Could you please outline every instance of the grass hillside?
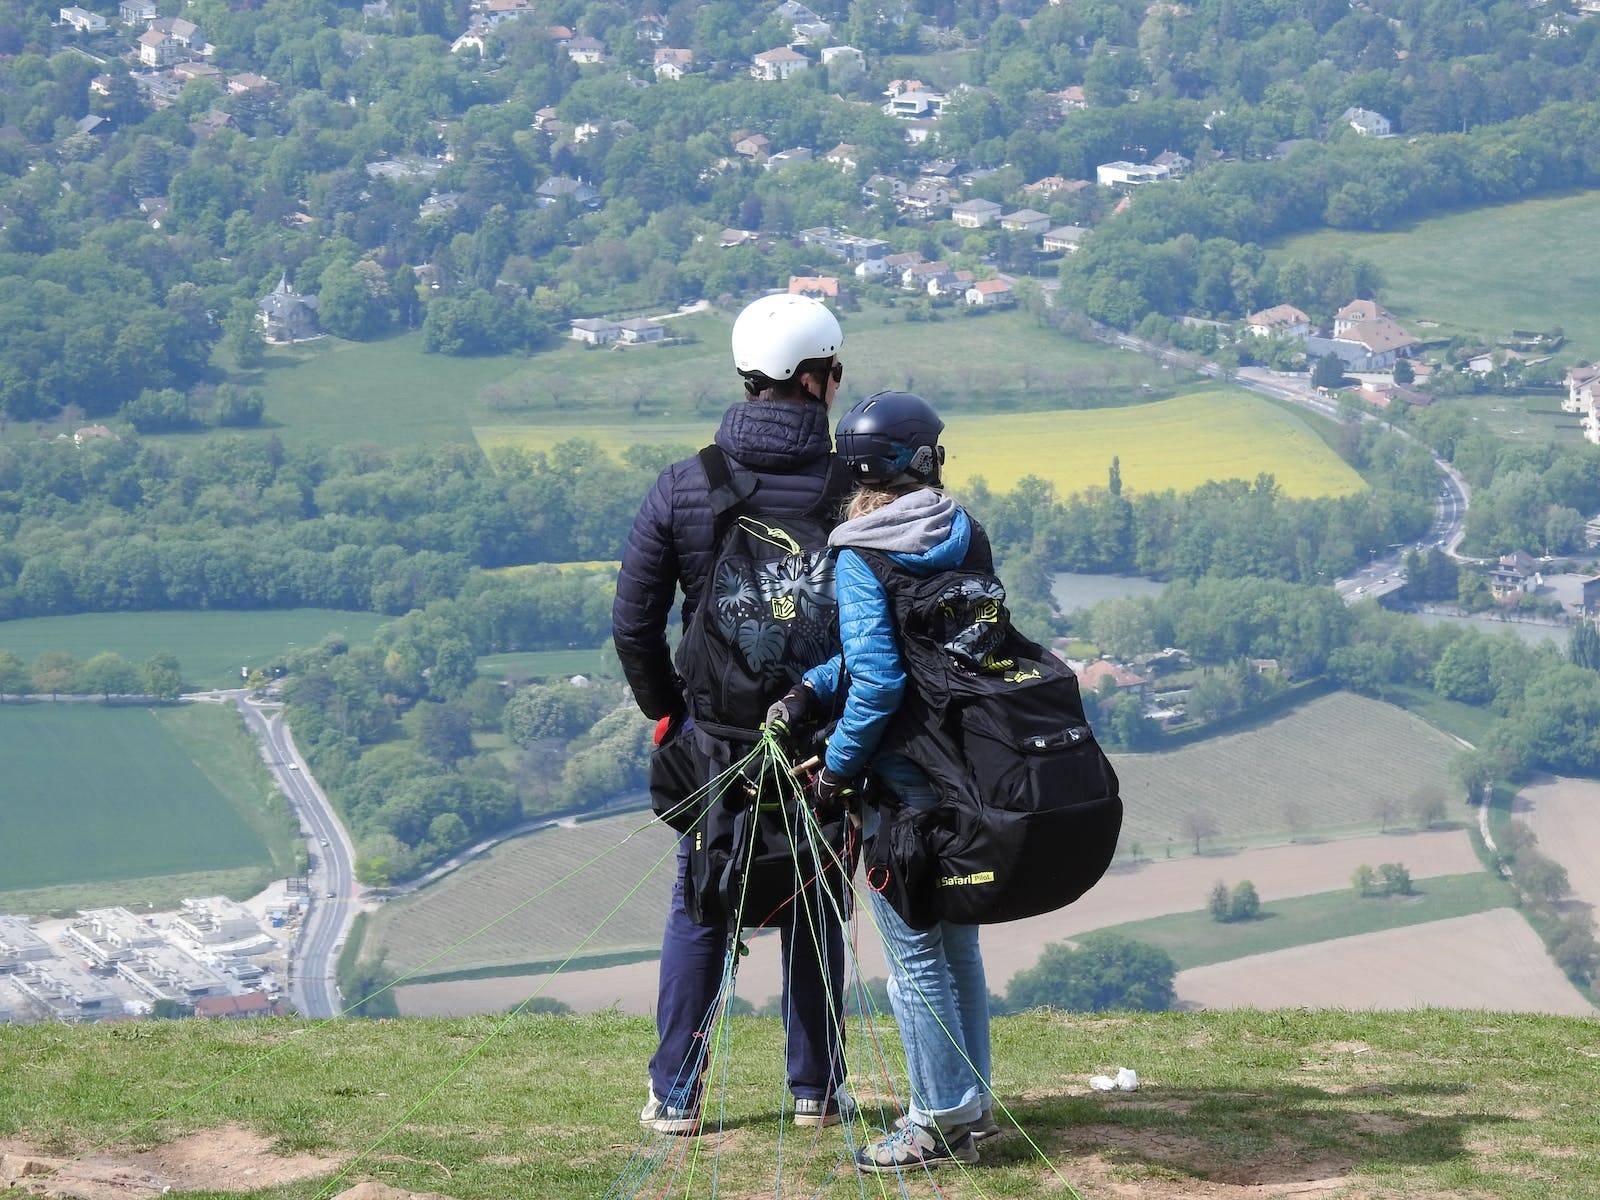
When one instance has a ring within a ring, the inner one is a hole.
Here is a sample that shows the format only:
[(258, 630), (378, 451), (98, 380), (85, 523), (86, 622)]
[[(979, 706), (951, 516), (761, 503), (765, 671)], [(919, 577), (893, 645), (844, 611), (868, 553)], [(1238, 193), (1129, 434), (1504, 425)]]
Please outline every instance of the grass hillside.
[[(1072, 1195), (1014, 1131), (986, 1149), (980, 1167), (939, 1176), (937, 1194), (922, 1179), (863, 1186), (842, 1162), (844, 1132), (780, 1134), (781, 1038), (775, 1021), (734, 1020), (724, 1131), (702, 1139), (690, 1182), (694, 1142), (649, 1143), (635, 1125), (654, 1023), (602, 1014), (591, 1018), (515, 1017), (488, 1044), (497, 1020), (350, 1022), (314, 1027), (288, 1021), (0, 1028), (0, 1148), (78, 1156), (110, 1143), (101, 1159), (152, 1174), (174, 1200), (214, 1195), (226, 1185), (249, 1197), (309, 1200), (369, 1179), (466, 1200), (528, 1196), (565, 1200), (611, 1195), (1019, 1198)], [(1435, 1011), (1382, 1015), (1303, 1011), (1081, 1016), (1039, 1012), (995, 1023), (996, 1094), (1084, 1198), (1479, 1197), (1497, 1200), (1579, 1200), (1600, 1194), (1600, 1125), (1592, 1119), (1597, 1048), (1592, 1021)], [(1092, 1094), (1086, 1076), (1122, 1064), (1139, 1070), (1144, 1086), (1136, 1095)], [(660, 1169), (607, 1193), (632, 1156), (655, 1150)], [(870, 1101), (885, 1089), (858, 1064), (858, 1094)], [(127, 1130), (168, 1108), (171, 1114), (129, 1137)], [(784, 1184), (774, 1184), (781, 1146)]]
[(1600, 237), (1600, 189), (1532, 198), (1510, 204), (1470, 208), (1384, 232), (1321, 230), (1285, 240), (1274, 248), (1275, 256), (1309, 258), (1330, 251), (1346, 251), (1374, 261), (1383, 273), (1382, 301), (1403, 319), (1438, 321), (1443, 335), (1466, 334), (1484, 338), (1504, 337), (1512, 329), (1563, 327), (1575, 352), (1589, 357), (1600, 353), (1600, 270), (1592, 256), (1572, 254), (1572, 247), (1595, 244)]

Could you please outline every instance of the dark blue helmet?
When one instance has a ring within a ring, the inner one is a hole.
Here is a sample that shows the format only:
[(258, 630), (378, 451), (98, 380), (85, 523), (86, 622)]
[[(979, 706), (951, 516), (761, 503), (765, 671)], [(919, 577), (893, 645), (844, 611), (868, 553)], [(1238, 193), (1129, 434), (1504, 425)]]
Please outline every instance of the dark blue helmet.
[(914, 484), (938, 486), (945, 453), (938, 441), (945, 425), (930, 404), (915, 394), (898, 391), (882, 391), (860, 401), (841, 418), (835, 434), (836, 449), (854, 480), (871, 485)]

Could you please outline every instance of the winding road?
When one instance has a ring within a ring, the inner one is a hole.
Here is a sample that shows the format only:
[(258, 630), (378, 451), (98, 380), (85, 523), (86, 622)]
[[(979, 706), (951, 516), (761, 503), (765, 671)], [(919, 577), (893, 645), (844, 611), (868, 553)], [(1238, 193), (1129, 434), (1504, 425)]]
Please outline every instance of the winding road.
[[(1389, 424), (1390, 430), (1428, 451), (1441, 475), (1440, 490), (1435, 499), (1435, 518), (1427, 535), (1416, 543), (1396, 545), (1364, 567), (1334, 582), (1335, 591), (1348, 603), (1380, 597), (1405, 585), (1400, 569), (1402, 558), (1409, 549), (1440, 549), (1459, 562), (1478, 562), (1459, 553), (1471, 492), (1460, 472), (1409, 431)], [(1149, 356), (1167, 365), (1190, 370), (1219, 381), (1230, 382), (1268, 397), (1298, 405), (1343, 425), (1348, 419), (1336, 403), (1307, 385), (1299, 376), (1285, 376), (1260, 367), (1243, 368), (1231, 375), (1218, 364), (1102, 326), (1096, 335), (1115, 346)], [(1354, 419), (1384, 425), (1376, 414), (1360, 411)]]
[(218, 694), (234, 701), (249, 728), (260, 738), (269, 770), (286, 796), (308, 838), (310, 890), (306, 916), (291, 957), (290, 1000), (298, 1011), (311, 1018), (339, 1016), (343, 1008), (336, 977), (338, 957), (359, 907), (360, 891), (355, 878), (353, 844), (339, 817), (310, 772), (275, 706), (254, 703), (243, 690)]

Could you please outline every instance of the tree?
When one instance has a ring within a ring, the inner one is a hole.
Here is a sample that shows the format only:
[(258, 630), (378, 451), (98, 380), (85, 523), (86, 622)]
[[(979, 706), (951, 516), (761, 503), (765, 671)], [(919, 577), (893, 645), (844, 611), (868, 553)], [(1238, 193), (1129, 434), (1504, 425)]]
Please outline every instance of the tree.
[(387, 295), (381, 299), (374, 294), (368, 280), (355, 264), (337, 260), (324, 269), (318, 281), (318, 318), (323, 328), (336, 336), (357, 340), (369, 337), (380, 331), (388, 316)]
[(1314, 387), (1333, 390), (1341, 387), (1344, 382), (1343, 362), (1335, 355), (1330, 353), (1317, 359), (1312, 370), (1311, 382)]
[(1204, 839), (1216, 836), (1221, 831), (1216, 818), (1206, 809), (1192, 809), (1181, 818), (1179, 832), (1194, 842), (1194, 851), (1196, 855), (1201, 854), (1201, 844)]
[(9, 651), (0, 649), (0, 700), (7, 696), (21, 696), (30, 690), (32, 680), (27, 667), (19, 656)]
[(1291, 842), (1311, 826), (1311, 814), (1309, 806), (1301, 799), (1294, 797), (1285, 797), (1281, 803), (1281, 810), (1284, 822), (1291, 834)]
[(1362, 897), (1373, 896), (1377, 891), (1377, 874), (1369, 864), (1361, 864), (1354, 871), (1351, 878), (1352, 888)]
[(1382, 895), (1410, 895), (1413, 889), (1410, 871), (1402, 863), (1384, 863), (1377, 868), (1377, 874)]
[(78, 674), (78, 687), (87, 692), (101, 694), (108, 704), (113, 694), (127, 695), (137, 691), (140, 684), (139, 672), (119, 654), (108, 651), (96, 655), (84, 663)]
[(73, 656), (65, 652), (49, 651), (40, 654), (32, 665), (31, 674), (34, 693), (49, 694), (54, 701), (60, 693), (72, 691), (76, 684), (80, 665)]
[(236, 366), (244, 370), (252, 370), (264, 363), (266, 346), (259, 320), (257, 304), (243, 298), (234, 301), (223, 321), (222, 345), (232, 354)]
[(1386, 833), (1389, 826), (1396, 820), (1401, 810), (1401, 801), (1398, 797), (1386, 791), (1381, 791), (1372, 799), (1371, 808), (1374, 817), (1380, 821), (1380, 831)]
[(1526, 895), (1535, 900), (1547, 904), (1554, 904), (1571, 891), (1567, 871), (1552, 859), (1533, 849), (1527, 848), (1517, 853), (1514, 872), (1516, 883)]
[(1395, 383), (1402, 385), (1411, 385), (1415, 380), (1415, 371), (1409, 359), (1400, 357), (1395, 363), (1392, 375)]
[(1213, 920), (1220, 923), (1225, 923), (1231, 920), (1230, 895), (1226, 883), (1219, 879), (1213, 886), (1208, 895), (1207, 906)]
[(1461, 788), (1469, 805), (1481, 802), (1494, 781), (1496, 773), (1493, 756), (1484, 750), (1475, 748), (1457, 753), (1450, 763), (1451, 773)]
[(1104, 1011), (1110, 1009), (1160, 1011), (1172, 1008), (1176, 998), (1173, 986), (1176, 966), (1166, 951), (1116, 934), (1094, 933), (1081, 938), (1077, 950), (1059, 943), (1047, 946), (1036, 965), (1014, 975), (1007, 990), (1006, 1003), (1014, 1010), (1047, 1007), (1076, 1011)]
[(146, 389), (122, 406), (121, 415), (141, 433), (168, 432), (192, 428), (200, 424), (186, 396), (175, 388), (158, 389)]
[(1572, 979), (1581, 985), (1592, 983), (1600, 969), (1600, 945), (1596, 939), (1590, 918), (1586, 914), (1576, 913), (1563, 917), (1560, 935), (1552, 947), (1552, 956), (1559, 967)]
[(150, 1018), (158, 1020), (187, 1019), (195, 1014), (193, 1008), (178, 1001), (165, 998), (154, 1000), (151, 1007)]
[(417, 741), (423, 752), (440, 763), (450, 766), (473, 753), (471, 713), (463, 706), (453, 702), (437, 703), (424, 702), (418, 706), (417, 721)]
[(218, 388), (213, 413), (216, 425), (227, 427), (259, 427), (264, 415), (264, 397), (260, 391), (242, 388), (231, 384), (224, 384)]
[(142, 669), (142, 688), (147, 695), (162, 699), (176, 699), (181, 694), (182, 680), (180, 663), (173, 655), (164, 654), (155, 656), (146, 662)]
[(1255, 919), (1260, 915), (1261, 903), (1259, 896), (1252, 882), (1248, 880), (1242, 880), (1233, 888), (1230, 899), (1229, 921), (1246, 921)]
[(452, 811), (435, 816), (429, 824), (427, 841), (439, 853), (448, 853), (458, 849), (466, 844), (470, 837), (470, 832), (461, 817)]
[(1584, 621), (1575, 626), (1569, 639), (1568, 658), (1573, 664), (1593, 670), (1600, 671), (1600, 631), (1590, 622)]
[(1448, 807), (1446, 798), (1438, 787), (1430, 785), (1417, 789), (1410, 797), (1411, 811), (1419, 827), (1430, 829), (1442, 824), (1446, 819)]
[(440, 642), (435, 651), (435, 661), (429, 672), (429, 689), (432, 694), (441, 699), (453, 699), (461, 695), (476, 677), (476, 656), (469, 642), (459, 637), (450, 637)]

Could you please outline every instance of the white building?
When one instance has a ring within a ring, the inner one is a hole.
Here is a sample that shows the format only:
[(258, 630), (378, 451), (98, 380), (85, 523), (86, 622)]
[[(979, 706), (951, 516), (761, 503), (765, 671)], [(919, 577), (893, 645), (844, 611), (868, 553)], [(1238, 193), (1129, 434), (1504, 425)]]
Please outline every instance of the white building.
[(784, 46), (753, 55), (750, 73), (755, 79), (766, 81), (777, 81), (786, 80), (809, 68), (810, 62), (806, 57), (788, 47)]
[(1340, 121), (1362, 136), (1387, 137), (1391, 135), (1391, 121), (1381, 113), (1358, 107), (1349, 107), (1341, 116)]
[(57, 957), (30, 964), (12, 979), (30, 1000), (46, 1009), (56, 1019), (67, 1021), (82, 1021), (123, 1014), (123, 1005), (115, 992), (100, 979), (73, 961)]
[(1244, 319), (1247, 332), (1258, 337), (1268, 337), (1279, 336), (1293, 338), (1303, 338), (1309, 334), (1311, 327), (1309, 317), (1296, 307), (1288, 304), (1280, 304), (1251, 314)]
[(569, 58), (575, 63), (591, 65), (601, 63), (605, 57), (605, 46), (594, 37), (580, 36), (568, 40), (564, 47)]
[(1052, 221), (1048, 214), (1027, 208), (1003, 215), (1000, 222), (1002, 228), (1010, 231), (1032, 234), (1042, 234), (1049, 230)]
[(658, 78), (676, 81), (681, 79), (687, 74), (692, 72), (694, 64), (694, 53), (692, 49), (662, 47), (654, 51), (654, 72)]
[(1076, 253), (1088, 231), (1082, 227), (1071, 225), (1052, 228), (1042, 235), (1041, 246), (1046, 253)]
[(604, 346), (620, 340), (623, 332), (619, 323), (607, 320), (586, 318), (571, 321), (571, 338), (589, 345)]
[(985, 199), (971, 199), (952, 206), (951, 218), (956, 225), (966, 228), (981, 228), (998, 221), (1003, 210), (1001, 204)]
[(158, 30), (149, 29), (138, 38), (138, 49), (139, 59), (142, 65), (155, 68), (169, 66), (178, 59), (181, 47), (171, 36)]
[(163, 944), (161, 934), (151, 925), (120, 906), (83, 910), (79, 919), (68, 926), (64, 934), (65, 941), (99, 964), (106, 965), (127, 960), (137, 952)]
[(109, 27), (106, 18), (96, 13), (74, 6), (59, 9), (59, 23), (81, 34), (97, 34), (105, 32)]
[(1122, 160), (1096, 165), (1096, 181), (1101, 186), (1129, 190), (1148, 183), (1166, 179), (1171, 175), (1170, 168), (1154, 164), (1138, 164)]
[(199, 899), (184, 899), (181, 913), (173, 922), (174, 930), (200, 945), (213, 945), (237, 941), (257, 936), (261, 931), (256, 918), (242, 905), (226, 897), (215, 896)]
[(982, 307), (1000, 307), (1009, 305), (1015, 302), (1015, 293), (1013, 281), (1003, 276), (975, 282), (965, 291), (965, 301), (969, 306)]
[(657, 322), (648, 318), (635, 318), (618, 323), (619, 340), (624, 344), (640, 344), (661, 341), (666, 337), (666, 328)]
[(54, 957), (54, 952), (35, 931), (29, 921), (23, 917), (0, 915), (0, 971), (15, 969), (25, 963), (38, 961)]
[(824, 66), (853, 66), (857, 69), (865, 69), (865, 61), (863, 53), (855, 47), (846, 45), (824, 47), (821, 52), (821, 61)]
[(230, 988), (223, 975), (173, 945), (164, 944), (143, 950), (135, 957), (117, 963), (117, 974), (154, 1000), (167, 1000), (187, 1004), (203, 997), (229, 994)]
[(154, 0), (121, 0), (118, 7), (119, 19), (123, 25), (134, 26), (151, 22), (159, 18), (159, 10)]
[(947, 98), (941, 93), (925, 89), (902, 91), (891, 97), (883, 108), (887, 114), (904, 119), (936, 119), (941, 115)]

